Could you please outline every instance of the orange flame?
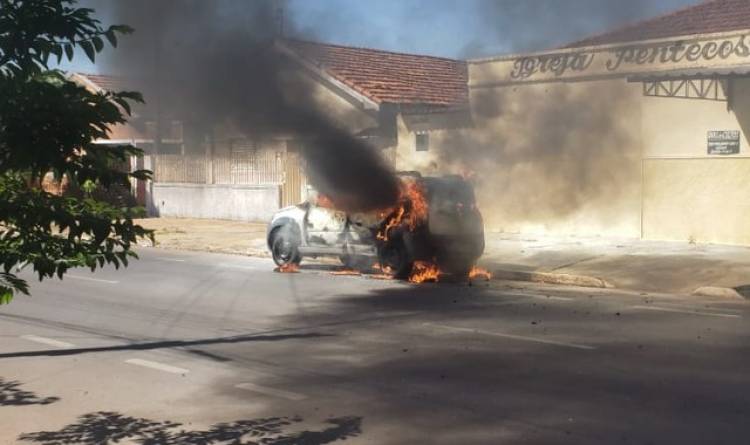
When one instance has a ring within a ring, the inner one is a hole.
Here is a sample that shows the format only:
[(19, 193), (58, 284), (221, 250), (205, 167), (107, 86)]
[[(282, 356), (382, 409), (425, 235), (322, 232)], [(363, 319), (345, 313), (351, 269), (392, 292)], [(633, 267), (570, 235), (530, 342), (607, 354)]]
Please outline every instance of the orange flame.
[(289, 263), (280, 266), (273, 270), (276, 272), (279, 273), (299, 273), (299, 264)]
[(485, 269), (474, 266), (469, 273), (469, 279), (471, 280), (478, 279), (482, 279), (486, 281), (491, 280), (492, 276), (490, 272)]
[(441, 274), (440, 269), (434, 263), (423, 261), (415, 261), (409, 281), (418, 284), (426, 282), (438, 282)]
[(379, 231), (377, 235), (377, 239), (383, 241), (388, 241), (391, 229), (392, 229), (400, 225), (403, 219), (403, 216), (405, 212), (405, 208), (401, 205), (396, 212), (388, 221), (383, 229)]
[[(399, 201), (396, 207), (390, 212), (391, 216), (388, 219), (384, 227), (377, 233), (377, 239), (383, 241), (388, 241), (391, 230), (400, 226), (405, 223), (410, 231), (413, 231), (426, 222), (428, 215), (428, 206), (424, 188), (420, 182), (412, 180), (403, 180)], [(381, 215), (385, 217), (387, 213)]]

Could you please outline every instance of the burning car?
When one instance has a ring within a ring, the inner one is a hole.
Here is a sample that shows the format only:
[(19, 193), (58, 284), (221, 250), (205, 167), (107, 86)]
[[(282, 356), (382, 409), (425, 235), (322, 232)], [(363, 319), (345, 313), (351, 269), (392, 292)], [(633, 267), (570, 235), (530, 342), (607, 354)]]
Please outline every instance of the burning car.
[(348, 213), (338, 210), (327, 197), (313, 192), (305, 203), (283, 209), (276, 213), (268, 227), (267, 242), (274, 261), (282, 270), (296, 268), (304, 257), (332, 256), (340, 258), (344, 265), (353, 269), (369, 268), (377, 263), (382, 270), (402, 280), (416, 275), (431, 278), (439, 274), (468, 275), (484, 251), (484, 234), (482, 217), (476, 205), (473, 186), (460, 176), (424, 177), (417, 173), (400, 173), (401, 191), (398, 203), (391, 209), (366, 213)]

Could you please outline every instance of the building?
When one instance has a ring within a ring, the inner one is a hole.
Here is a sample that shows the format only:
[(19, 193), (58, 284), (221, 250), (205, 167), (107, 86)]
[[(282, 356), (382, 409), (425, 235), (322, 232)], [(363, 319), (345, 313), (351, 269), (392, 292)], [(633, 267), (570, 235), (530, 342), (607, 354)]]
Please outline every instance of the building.
[(483, 207), (490, 228), (507, 231), (638, 237), (649, 239), (750, 245), (750, 153), (747, 142), (750, 129), (750, 2), (743, 0), (714, 0), (576, 42), (561, 49), (468, 61), (470, 99), (475, 126), (472, 130), (442, 132), (432, 139), (446, 142), (443, 151), (458, 150), (468, 153), (453, 160), (479, 169)]
[[(432, 129), (463, 125), (469, 120), (468, 80), (465, 62), (450, 59), (293, 40), (282, 40), (274, 43), (273, 50), (285, 57), (295, 77), (304, 83), (317, 108), (335, 125), (378, 148), (395, 168), (412, 168), (417, 164), (427, 169), (433, 168), (427, 155), (430, 143), (427, 132)], [(196, 124), (162, 117), (161, 137), (157, 137), (154, 109), (137, 108), (128, 124), (114, 129), (111, 139), (100, 143), (130, 143), (145, 150), (147, 155), (137, 166), (154, 170), (154, 182), (148, 185), (140, 184), (144, 202), (153, 215), (251, 220), (266, 220), (281, 207), (299, 203), (306, 193), (304, 162), (299, 155), (300, 145), (306, 143), (303, 136), (292, 134), (247, 135), (229, 126), (212, 129), (210, 138), (195, 130)], [(91, 89), (125, 89), (122, 80), (110, 76), (73, 74), (75, 80)]]
[[(462, 173), (474, 178), (487, 229), (504, 232), (616, 236), (647, 239), (750, 245), (750, 154), (747, 141), (750, 129), (750, 2), (746, 0), (712, 0), (547, 51), (464, 61), (293, 40), (276, 41), (274, 46), (306, 80), (319, 108), (337, 125), (378, 147), (397, 170), (419, 170), (425, 173)], [(266, 135), (258, 139), (222, 128), (211, 140), (193, 138), (189, 123), (170, 121), (162, 125), (163, 138), (153, 138), (154, 126), (145, 115), (134, 118), (132, 128), (115, 130), (114, 140), (131, 140), (148, 151), (159, 139), (161, 148), (142, 162), (156, 172), (148, 203), (154, 215), (266, 220), (277, 208), (302, 200), (307, 182), (297, 148), (305, 142), (296, 135)], [(81, 81), (106, 86), (107, 79), (89, 76)]]

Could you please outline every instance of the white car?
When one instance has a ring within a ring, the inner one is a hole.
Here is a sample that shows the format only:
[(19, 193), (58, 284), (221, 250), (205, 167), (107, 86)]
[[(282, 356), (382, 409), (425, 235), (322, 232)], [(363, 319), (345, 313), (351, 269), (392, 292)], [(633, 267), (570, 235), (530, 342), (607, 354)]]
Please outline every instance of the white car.
[(389, 213), (348, 214), (332, 208), (325, 198), (313, 193), (306, 202), (282, 209), (276, 213), (268, 227), (267, 242), (275, 263), (280, 266), (299, 264), (304, 257), (332, 256), (340, 258), (345, 265), (360, 269), (378, 262), (384, 267), (390, 269), (396, 278), (408, 278), (416, 261), (434, 262), (445, 272), (453, 274), (467, 274), (485, 250), (482, 217), (476, 206), (472, 185), (459, 176), (425, 177), (411, 173), (400, 175), (403, 183), (421, 192), (415, 198), (406, 193), (402, 203)]

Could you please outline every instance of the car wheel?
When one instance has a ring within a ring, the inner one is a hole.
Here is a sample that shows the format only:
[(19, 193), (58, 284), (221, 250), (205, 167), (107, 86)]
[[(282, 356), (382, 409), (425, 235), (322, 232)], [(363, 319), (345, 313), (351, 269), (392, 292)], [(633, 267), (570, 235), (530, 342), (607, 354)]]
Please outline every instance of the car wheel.
[(378, 249), (378, 255), (380, 264), (383, 269), (389, 268), (393, 273), (394, 277), (398, 279), (408, 279), (413, 269), (413, 260), (407, 249), (405, 244), (402, 239), (394, 239), (389, 242)]
[(276, 229), (272, 232), (270, 245), (273, 260), (277, 266), (283, 266), (291, 264), (299, 264), (301, 261), (301, 256), (299, 252), (300, 237), (291, 226), (287, 225)]

